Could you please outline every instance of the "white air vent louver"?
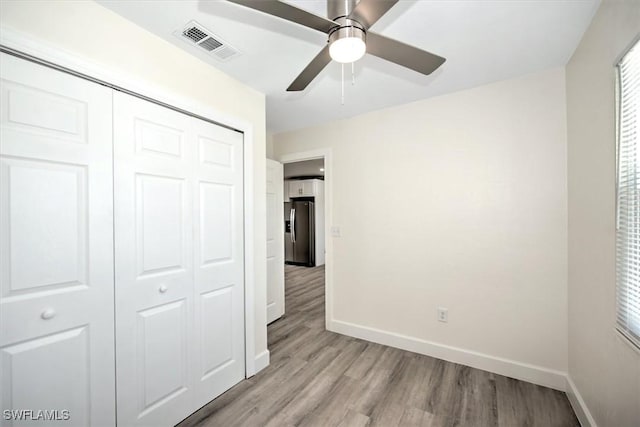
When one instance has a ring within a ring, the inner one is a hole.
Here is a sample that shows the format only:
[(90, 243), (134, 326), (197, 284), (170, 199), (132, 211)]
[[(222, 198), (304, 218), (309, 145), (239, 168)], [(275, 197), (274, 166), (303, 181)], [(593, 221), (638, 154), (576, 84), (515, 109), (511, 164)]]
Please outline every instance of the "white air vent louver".
[(211, 37), (209, 37), (202, 42), (198, 45), (208, 51), (212, 51), (222, 46), (223, 44), (217, 40)]
[(182, 34), (186, 37), (197, 43), (208, 37), (208, 35), (196, 27), (194, 26), (190, 26), (183, 31)]
[(220, 61), (225, 61), (234, 57), (240, 54), (240, 52), (216, 35), (206, 29), (201, 25), (194, 21), (190, 21), (181, 31), (174, 32), (174, 35), (206, 51)]

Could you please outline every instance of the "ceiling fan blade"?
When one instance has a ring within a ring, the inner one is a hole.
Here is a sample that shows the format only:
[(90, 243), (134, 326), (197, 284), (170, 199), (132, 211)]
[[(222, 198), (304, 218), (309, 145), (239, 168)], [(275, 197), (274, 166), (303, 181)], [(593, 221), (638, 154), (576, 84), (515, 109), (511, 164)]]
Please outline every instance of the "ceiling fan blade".
[(326, 66), (331, 60), (329, 53), (329, 45), (326, 45), (307, 66), (291, 84), (287, 89), (287, 91), (303, 91), (308, 85)]
[(354, 20), (365, 26), (366, 29), (370, 28), (378, 20), (400, 0), (360, 0), (360, 1), (349, 16), (349, 18)]
[(226, 0), (232, 3), (238, 4), (268, 14), (326, 33), (332, 28), (338, 25), (335, 22), (277, 0)]
[(378, 57), (405, 67), (426, 75), (430, 74), (444, 63), (447, 59), (403, 43), (369, 31), (366, 36), (367, 53), (374, 55)]

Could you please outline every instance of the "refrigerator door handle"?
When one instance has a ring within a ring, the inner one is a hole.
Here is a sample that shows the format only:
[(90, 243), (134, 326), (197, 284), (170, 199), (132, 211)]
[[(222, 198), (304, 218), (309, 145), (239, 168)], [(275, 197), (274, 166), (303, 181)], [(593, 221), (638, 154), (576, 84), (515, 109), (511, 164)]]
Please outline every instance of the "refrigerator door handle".
[(296, 238), (295, 235), (295, 210), (293, 207), (290, 212), (290, 224), (291, 232), (290, 234), (291, 238), (291, 242), (295, 243)]
[(315, 266), (315, 259), (316, 255), (315, 250), (315, 214), (314, 203), (310, 201), (309, 206), (309, 249), (310, 255), (309, 262), (308, 266)]

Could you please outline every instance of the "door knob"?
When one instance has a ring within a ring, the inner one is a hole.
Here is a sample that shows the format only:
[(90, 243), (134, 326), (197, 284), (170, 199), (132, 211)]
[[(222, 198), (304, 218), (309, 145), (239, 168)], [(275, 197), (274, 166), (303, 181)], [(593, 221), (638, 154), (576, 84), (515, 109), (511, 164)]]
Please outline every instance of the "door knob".
[(47, 309), (46, 309), (42, 312), (40, 317), (44, 320), (48, 320), (54, 317), (56, 314), (55, 310), (49, 308)]
[(163, 285), (161, 285), (158, 290), (159, 290), (160, 293), (166, 293), (168, 289), (167, 286)]

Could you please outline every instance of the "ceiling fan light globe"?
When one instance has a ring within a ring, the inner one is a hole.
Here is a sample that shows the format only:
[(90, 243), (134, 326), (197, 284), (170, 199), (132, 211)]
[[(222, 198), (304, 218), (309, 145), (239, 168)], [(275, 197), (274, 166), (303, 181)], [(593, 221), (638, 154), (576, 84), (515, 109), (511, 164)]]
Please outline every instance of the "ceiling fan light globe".
[(366, 44), (360, 37), (345, 37), (332, 42), (329, 47), (329, 51), (331, 58), (337, 62), (344, 63), (351, 63), (356, 61), (363, 57), (366, 52)]

